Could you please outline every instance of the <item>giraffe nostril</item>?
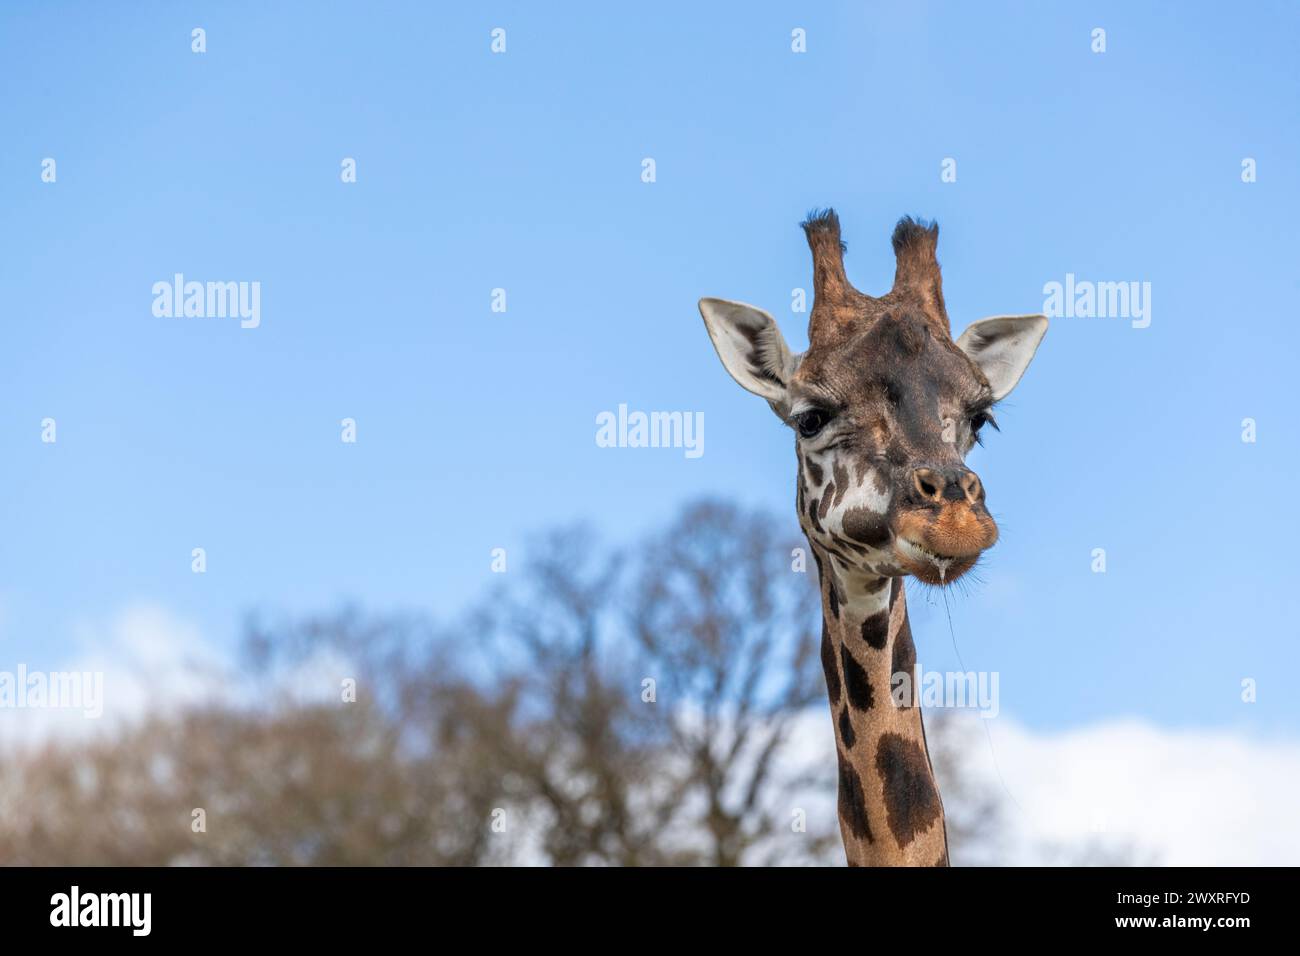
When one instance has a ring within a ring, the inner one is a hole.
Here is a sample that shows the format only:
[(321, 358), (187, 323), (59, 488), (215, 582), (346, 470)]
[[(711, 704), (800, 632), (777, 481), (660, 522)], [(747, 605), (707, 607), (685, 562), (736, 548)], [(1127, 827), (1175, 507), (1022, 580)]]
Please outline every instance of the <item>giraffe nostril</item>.
[(938, 475), (929, 469), (922, 468), (913, 472), (914, 485), (920, 495), (929, 500), (937, 500), (941, 492), (941, 482)]

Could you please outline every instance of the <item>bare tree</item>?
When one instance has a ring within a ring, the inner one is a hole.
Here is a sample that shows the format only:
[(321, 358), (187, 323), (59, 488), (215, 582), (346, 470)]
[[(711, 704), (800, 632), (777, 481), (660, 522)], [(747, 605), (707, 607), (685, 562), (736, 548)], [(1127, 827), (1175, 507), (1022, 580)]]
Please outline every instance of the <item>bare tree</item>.
[[(684, 768), (676, 798), (694, 795), (698, 824), (709, 840), (705, 861), (715, 866), (738, 865), (778, 832), (789, 832), (792, 802), (784, 797), (810, 782), (805, 776), (782, 777), (778, 772), (792, 721), (825, 693), (815, 655), (819, 607), (815, 585), (797, 559), (806, 546), (763, 514), (749, 513), (715, 500), (690, 505), (673, 525), (642, 547), (632, 599), (631, 626), (648, 674), (655, 681), (666, 711), (665, 725)], [(834, 833), (825, 828), (811, 836), (807, 850), (815, 857)]]

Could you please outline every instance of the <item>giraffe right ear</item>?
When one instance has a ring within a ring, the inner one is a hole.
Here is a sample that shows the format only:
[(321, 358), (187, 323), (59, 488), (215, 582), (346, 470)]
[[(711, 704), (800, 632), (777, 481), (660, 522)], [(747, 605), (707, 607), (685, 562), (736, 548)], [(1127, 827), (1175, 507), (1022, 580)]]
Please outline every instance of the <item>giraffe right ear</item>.
[(779, 416), (785, 419), (789, 408), (787, 386), (798, 364), (799, 357), (791, 353), (774, 319), (767, 312), (747, 304), (714, 298), (701, 298), (699, 308), (714, 346), (726, 370), (745, 389), (768, 400)]

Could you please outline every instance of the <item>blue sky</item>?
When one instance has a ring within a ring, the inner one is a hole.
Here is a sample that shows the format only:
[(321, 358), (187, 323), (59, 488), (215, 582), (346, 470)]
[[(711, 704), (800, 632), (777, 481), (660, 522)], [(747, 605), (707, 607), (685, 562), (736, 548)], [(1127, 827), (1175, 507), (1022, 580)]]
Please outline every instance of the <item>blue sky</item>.
[[(799, 349), (807, 316), (790, 313), (791, 289), (810, 286), (809, 255), (796, 224), (812, 206), (835, 205), (844, 223), (850, 278), (866, 292), (884, 292), (893, 276), (888, 232), (905, 212), (939, 219), (947, 303), (955, 330), (984, 315), (1040, 311), (1045, 283), (1065, 278), (1151, 282), (1151, 325), (1141, 330), (1122, 319), (1057, 319), (986, 446), (971, 456), (1004, 531), (977, 587), (954, 599), (953, 623), (966, 667), (1001, 672), (1002, 710), (1035, 727), (1063, 728), (1116, 715), (1270, 735), (1300, 733), (1294, 540), (1300, 440), (1291, 400), (1297, 354), (1298, 13), (1293, 5), (1025, 4), (660, 4), (565, 13), (536, 5), (166, 3), (13, 3), (0, 10), (4, 146), (0, 153), (0, 287), (7, 307), (0, 333), (1, 660), (51, 667), (76, 651), (79, 632), (134, 601), (162, 604), (217, 642), (234, 642), (245, 609), (319, 612), (345, 600), (452, 615), (489, 582), (492, 547), (523, 557), (529, 536), (557, 523), (586, 518), (617, 543), (666, 520), (685, 499), (710, 492), (793, 514), (793, 441), (760, 401), (735, 387), (716, 359), (694, 305), (701, 294), (743, 299), (770, 310)], [(596, 447), (594, 417), (617, 406), (705, 413), (705, 454)], [(151, 286), (179, 272), (194, 280), (260, 281), (262, 324), (153, 317)], [(912, 615), (927, 668), (956, 666), (942, 611), (917, 602)], [(189, 572), (194, 546), (207, 548), (209, 573)], [(1239, 701), (1243, 677), (1259, 680), (1258, 703)], [(342, 158), (357, 159), (358, 183), (340, 183)], [(338, 440), (343, 417), (358, 421), (356, 445)], [(191, 28), (207, 29), (207, 53), (191, 53)], [(43, 418), (57, 419), (57, 444), (39, 441)], [(507, 53), (489, 52), (492, 28), (506, 29)], [(793, 28), (807, 30), (807, 54), (790, 52)], [(57, 183), (40, 182), (43, 158), (57, 160)], [(1090, 51), (1092, 28), (1107, 30), (1106, 53)], [(1257, 160), (1258, 182), (1240, 181), (1244, 157)], [(1244, 417), (1257, 419), (1258, 441), (1240, 441)], [(1107, 574), (1089, 568), (1096, 547), (1107, 549)], [(496, 287), (507, 289), (507, 313), (489, 309)], [(655, 159), (657, 182), (641, 182), (642, 158)], [(946, 157), (957, 160), (957, 182), (939, 181)]]

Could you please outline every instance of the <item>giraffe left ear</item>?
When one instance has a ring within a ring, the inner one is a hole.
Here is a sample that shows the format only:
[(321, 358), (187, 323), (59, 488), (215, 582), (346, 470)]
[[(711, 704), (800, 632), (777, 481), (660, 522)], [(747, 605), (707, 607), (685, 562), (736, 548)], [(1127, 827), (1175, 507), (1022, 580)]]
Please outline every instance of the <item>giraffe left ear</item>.
[(979, 367), (989, 382), (995, 401), (1000, 400), (1012, 391), (1026, 370), (1047, 330), (1048, 320), (1044, 315), (993, 316), (973, 323), (965, 329), (956, 343)]

